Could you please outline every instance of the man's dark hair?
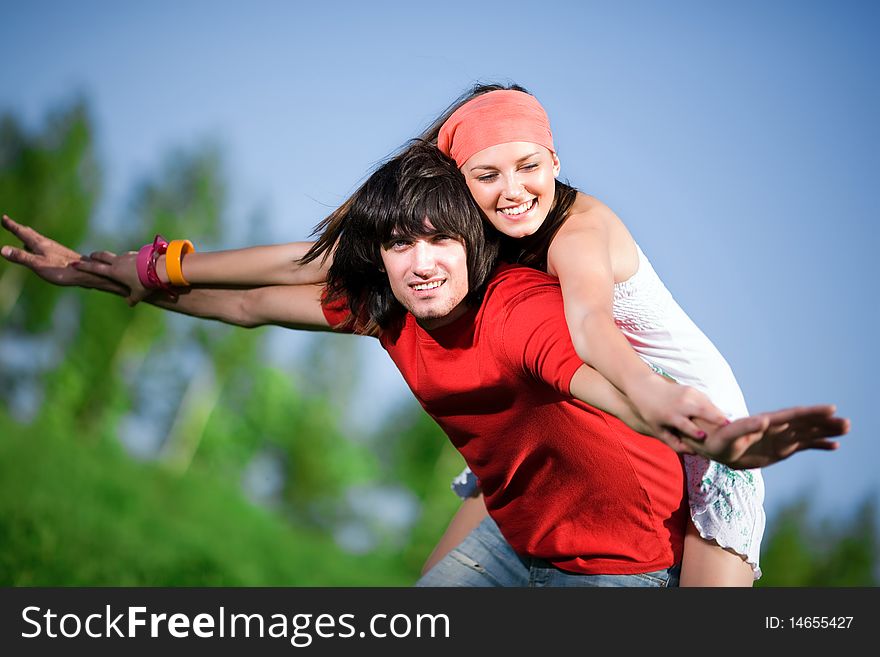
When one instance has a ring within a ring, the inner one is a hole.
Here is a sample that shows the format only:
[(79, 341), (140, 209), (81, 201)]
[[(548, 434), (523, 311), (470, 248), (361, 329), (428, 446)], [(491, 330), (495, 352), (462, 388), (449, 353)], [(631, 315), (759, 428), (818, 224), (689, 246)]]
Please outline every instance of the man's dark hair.
[(403, 152), (378, 168), (347, 202), (344, 219), (339, 222), (335, 249), (327, 280), (328, 302), (346, 299), (360, 331), (368, 333), (390, 329), (405, 316), (405, 310), (394, 297), (381, 259), (381, 248), (395, 239), (415, 238), (436, 233), (446, 234), (461, 241), (465, 247), (469, 284), (467, 303), (479, 303), (497, 259), (499, 240), (494, 230), (488, 238), (482, 215), (454, 161), (442, 154), (434, 145), (415, 139)]

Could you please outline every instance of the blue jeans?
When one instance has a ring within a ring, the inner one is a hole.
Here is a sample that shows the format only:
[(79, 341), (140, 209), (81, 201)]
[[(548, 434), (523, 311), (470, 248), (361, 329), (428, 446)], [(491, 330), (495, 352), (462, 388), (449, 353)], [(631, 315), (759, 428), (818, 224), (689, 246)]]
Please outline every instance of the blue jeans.
[(487, 517), (484, 521), (416, 583), (416, 587), (678, 587), (680, 566), (676, 565), (664, 570), (632, 575), (587, 575), (571, 573), (560, 570), (544, 560), (518, 556), (503, 537), (494, 521)]

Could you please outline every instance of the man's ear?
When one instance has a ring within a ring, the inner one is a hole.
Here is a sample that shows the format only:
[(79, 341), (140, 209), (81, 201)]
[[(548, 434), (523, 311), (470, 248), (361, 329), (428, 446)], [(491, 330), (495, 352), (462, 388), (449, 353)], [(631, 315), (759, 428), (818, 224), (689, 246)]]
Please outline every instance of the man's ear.
[(561, 169), (561, 164), (559, 158), (555, 152), (551, 152), (551, 157), (552, 157), (554, 177), (558, 177)]

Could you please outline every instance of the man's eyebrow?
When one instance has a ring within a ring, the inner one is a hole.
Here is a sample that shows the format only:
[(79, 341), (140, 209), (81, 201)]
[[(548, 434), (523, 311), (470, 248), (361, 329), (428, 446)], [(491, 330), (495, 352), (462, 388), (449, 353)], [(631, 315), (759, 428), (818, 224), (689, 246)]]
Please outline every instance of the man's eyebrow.
[(394, 231), (387, 239), (381, 241), (381, 244), (384, 245), (391, 244), (397, 241), (404, 240), (410, 240), (414, 237), (411, 234)]
[[(498, 168), (490, 165), (477, 165), (470, 168), (471, 172), (472, 171), (480, 169), (487, 170), (495, 170)], [(518, 164), (528, 159), (540, 154), (540, 151), (536, 151), (520, 158), (516, 160), (517, 165)]]

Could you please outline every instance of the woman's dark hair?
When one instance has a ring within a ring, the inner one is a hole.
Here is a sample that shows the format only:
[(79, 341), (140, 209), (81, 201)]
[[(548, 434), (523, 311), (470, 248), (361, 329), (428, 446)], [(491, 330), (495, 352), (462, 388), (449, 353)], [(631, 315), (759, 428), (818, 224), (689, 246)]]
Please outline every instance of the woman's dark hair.
[[(501, 246), (500, 256), (504, 261), (521, 263), (539, 269), (546, 270), (547, 251), (550, 243), (566, 218), (577, 196), (577, 189), (556, 179), (554, 199), (547, 217), (536, 233), (524, 239), (516, 239), (503, 236), (499, 237)], [(330, 255), (341, 236), (350, 215), (353, 199), (359, 195), (367, 183), (317, 225), (313, 233), (318, 239), (301, 261), (307, 263), (320, 258), (324, 261)], [(425, 142), (436, 145), (440, 128), (457, 109), (474, 98), (489, 92), (499, 90), (512, 90), (529, 93), (526, 89), (516, 84), (479, 83), (464, 93), (455, 101), (415, 139), (404, 146), (395, 159), (405, 156), (409, 148), (420, 148)], [(465, 185), (463, 198), (472, 199), (470, 192)], [(486, 234), (491, 235), (496, 231), (491, 227)], [(485, 221), (481, 210), (479, 216)]]
[(378, 329), (388, 330), (404, 317), (405, 311), (393, 296), (381, 256), (381, 248), (397, 239), (441, 233), (461, 240), (465, 248), (469, 283), (468, 303), (478, 303), (496, 262), (499, 239), (494, 235), (487, 239), (482, 215), (454, 161), (444, 155), (434, 145), (415, 139), (403, 152), (378, 168), (346, 203), (346, 212), (337, 232), (336, 245), (327, 280), (327, 301), (347, 300), (358, 331), (373, 334)]

